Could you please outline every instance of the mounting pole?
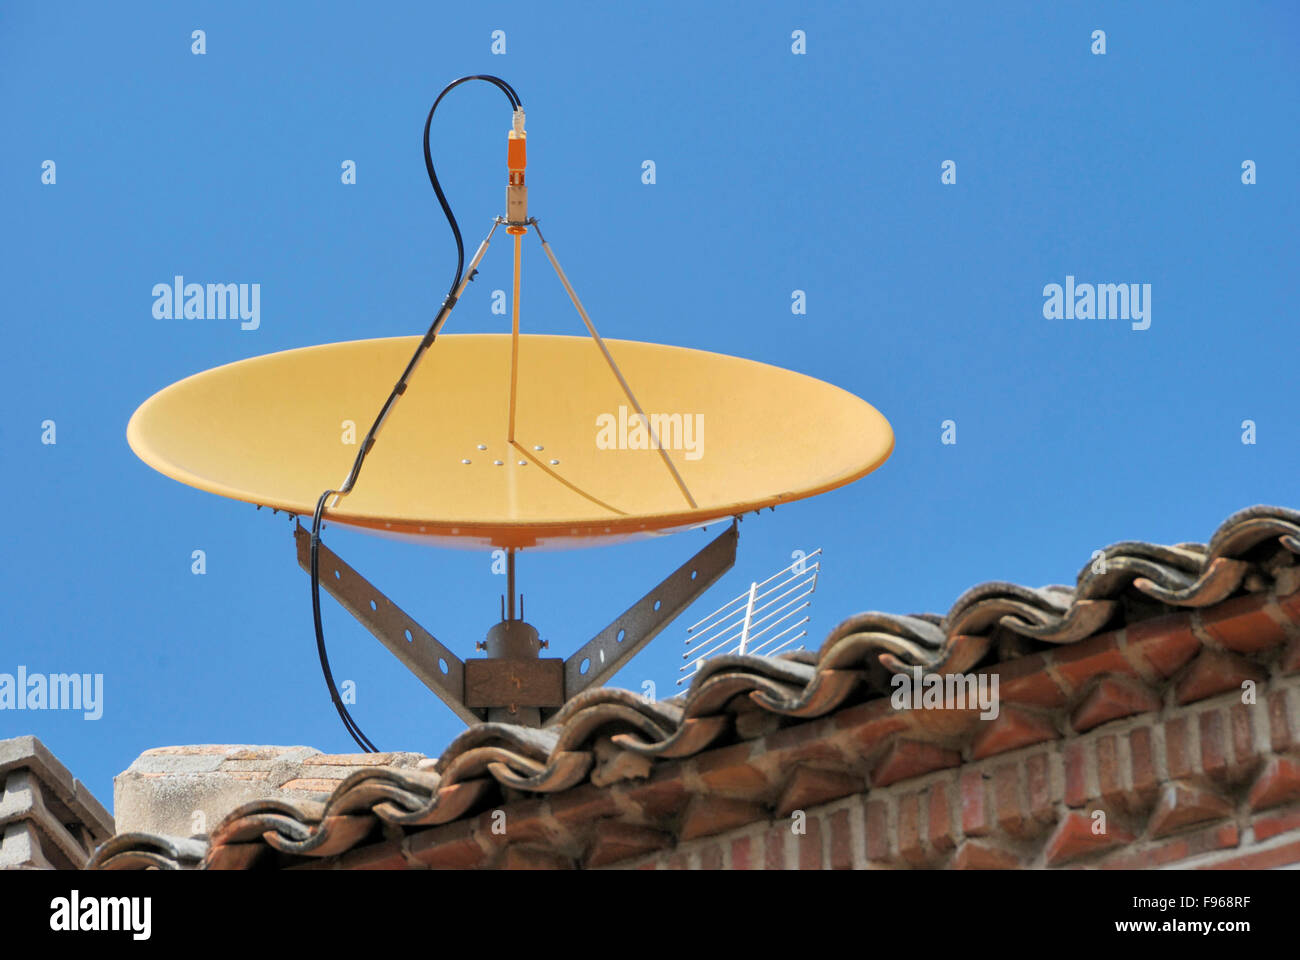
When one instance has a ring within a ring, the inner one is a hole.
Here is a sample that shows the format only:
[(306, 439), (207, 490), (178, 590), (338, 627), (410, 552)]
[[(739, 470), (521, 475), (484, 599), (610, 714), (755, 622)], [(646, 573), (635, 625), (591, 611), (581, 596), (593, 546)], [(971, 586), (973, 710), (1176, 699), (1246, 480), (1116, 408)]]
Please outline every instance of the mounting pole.
[(516, 552), (514, 548), (507, 549), (507, 580), (508, 602), (508, 619), (512, 621), (516, 619), (515, 612), (515, 556)]

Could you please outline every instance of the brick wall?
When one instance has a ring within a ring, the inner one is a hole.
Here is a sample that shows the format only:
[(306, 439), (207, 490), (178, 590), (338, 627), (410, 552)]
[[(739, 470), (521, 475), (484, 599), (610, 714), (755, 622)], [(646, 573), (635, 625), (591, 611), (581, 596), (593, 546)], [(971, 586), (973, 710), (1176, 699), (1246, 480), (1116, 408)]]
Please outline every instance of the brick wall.
[(643, 869), (852, 869), (900, 867), (952, 868), (1161, 867), (1270, 868), (1300, 862), (1300, 676), (1260, 683), (1257, 703), (1246, 705), (1236, 691), (1184, 706), (1172, 701), (1151, 714), (1102, 724), (1093, 730), (869, 790), (806, 810), (801, 833), (793, 816), (767, 820), (616, 866)]

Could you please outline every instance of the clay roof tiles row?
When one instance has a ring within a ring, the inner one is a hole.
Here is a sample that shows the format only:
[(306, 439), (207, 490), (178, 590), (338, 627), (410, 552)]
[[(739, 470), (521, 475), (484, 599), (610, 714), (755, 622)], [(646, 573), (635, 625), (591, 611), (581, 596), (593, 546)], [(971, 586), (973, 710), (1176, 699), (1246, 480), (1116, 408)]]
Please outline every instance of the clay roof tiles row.
[(1003, 582), (982, 583), (961, 595), (946, 615), (864, 612), (846, 619), (830, 632), (819, 650), (769, 657), (721, 656), (704, 663), (683, 696), (656, 702), (624, 690), (602, 687), (579, 694), (541, 730), (502, 723), (476, 723), (454, 739), (437, 759), (411, 765), (358, 768), (336, 785), (324, 801), (271, 798), (243, 803), (227, 814), (205, 840), (134, 833), (113, 838), (95, 853), (91, 868), (242, 869), (273, 855), (281, 866), (332, 858), (394, 830), (407, 833), (467, 819), (503, 797), (555, 796), (588, 783), (597, 788), (631, 778), (645, 778), (658, 767), (782, 726), (810, 721), (887, 695), (890, 675), (919, 665), (928, 672), (958, 673), (991, 668), (1044, 651), (1075, 645), (1099, 634), (1183, 610), (1204, 610), (1243, 595), (1289, 596), (1300, 589), (1300, 511), (1259, 505), (1232, 514), (1205, 544), (1183, 543), (1170, 546), (1134, 541), (1116, 543), (1090, 556), (1073, 585), (1030, 588)]

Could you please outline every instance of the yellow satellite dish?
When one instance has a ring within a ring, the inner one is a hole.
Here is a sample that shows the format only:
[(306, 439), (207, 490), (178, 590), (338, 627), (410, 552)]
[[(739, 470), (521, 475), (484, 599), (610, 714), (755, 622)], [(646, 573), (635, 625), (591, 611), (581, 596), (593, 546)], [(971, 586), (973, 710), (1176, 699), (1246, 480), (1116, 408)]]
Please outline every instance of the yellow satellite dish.
[[(632, 409), (594, 341), (585, 337), (521, 335), (518, 341), (514, 434), (511, 440), (512, 336), (502, 335), (442, 335), (414, 376), (366, 462), (364, 481), (327, 516), (334, 523), (453, 546), (519, 548), (576, 546), (694, 526), (817, 494), (851, 482), (879, 466), (892, 451), (893, 435), (886, 419), (868, 403), (831, 384), (765, 364), (704, 351), (629, 341), (604, 341), (645, 413), (645, 421)], [(205, 491), (309, 516), (323, 488), (347, 473), (367, 424), (420, 339), (414, 336), (311, 346), (240, 361), (191, 376), (155, 394), (136, 411), (127, 428), (128, 442), (143, 461), (168, 476)]]
[[(875, 408), (836, 386), (770, 365), (704, 351), (632, 341), (603, 341), (527, 207), (525, 117), (516, 91), (498, 77), (470, 76), (451, 82), (436, 99), (425, 124), (425, 166), (457, 243), (457, 273), (425, 337), (400, 337), (318, 345), (252, 358), (196, 374), (158, 392), (139, 407), (127, 426), (128, 443), (143, 461), (165, 475), (205, 491), (313, 518), (310, 529), (296, 525), (298, 561), (311, 575), (316, 642), (325, 678), (339, 716), (362, 749), (375, 749), (344, 707), (327, 663), (319, 591), (326, 590), (467, 722), (492, 720), (537, 726), (580, 692), (605, 681), (733, 565), (738, 535), (735, 522), (566, 659), (540, 657), (546, 643), (516, 608), (515, 555), (520, 549), (584, 546), (698, 526), (821, 493), (854, 481), (882, 464), (894, 448), (892, 429)], [(462, 660), (324, 545), (319, 534), (325, 521), (381, 534), (455, 546), (505, 549), (507, 582), (500, 620), (477, 647), (488, 656)], [(471, 80), (489, 81), (505, 94), (513, 110), (507, 145), (507, 216), (498, 216), (466, 269), (462, 237), (434, 171), (429, 145), (430, 122), (447, 92)], [(499, 225), (513, 238), (512, 333), (438, 336), (473, 277)], [(520, 332), (521, 244), (533, 231), (587, 330), (586, 338)]]

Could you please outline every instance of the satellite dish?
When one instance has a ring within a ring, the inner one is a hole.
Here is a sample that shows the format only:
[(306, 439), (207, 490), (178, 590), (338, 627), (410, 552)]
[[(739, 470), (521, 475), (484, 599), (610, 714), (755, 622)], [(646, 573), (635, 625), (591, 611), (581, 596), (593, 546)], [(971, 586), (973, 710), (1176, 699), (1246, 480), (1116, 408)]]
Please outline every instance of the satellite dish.
[[(582, 546), (690, 527), (803, 498), (849, 483), (882, 464), (892, 450), (893, 434), (885, 418), (863, 400), (827, 383), (769, 365), (697, 350), (626, 341), (605, 342), (650, 420), (648, 428), (631, 408), (597, 347), (586, 337), (520, 335), (514, 437), (510, 438), (511, 335), (503, 335), (444, 335), (414, 377), (366, 462), (365, 481), (328, 516), (333, 523), (457, 547), (521, 548)], [(356, 455), (356, 430), (379, 406), (420, 338), (404, 337), (313, 346), (248, 359), (196, 374), (157, 393), (137, 410), (127, 428), (128, 443), (141, 459), (164, 475), (209, 492), (308, 516), (329, 479), (344, 476)], [(653, 447), (650, 427), (678, 476)], [(353, 424), (353, 443), (344, 443), (347, 423)]]
[[(208, 492), (313, 518), (311, 529), (295, 526), (298, 562), (311, 576), (317, 647), (334, 706), (361, 748), (374, 750), (337, 695), (325, 651), (318, 590), (325, 589), (466, 722), (500, 721), (537, 726), (576, 695), (608, 679), (734, 564), (739, 515), (825, 492), (858, 479), (884, 462), (893, 449), (893, 431), (878, 410), (836, 386), (770, 365), (704, 351), (632, 341), (602, 339), (527, 207), (524, 117), (517, 93), (499, 77), (475, 76), (453, 81), (437, 98), (425, 126), (425, 167), (457, 241), (458, 268), (447, 296), (425, 336), (375, 339), (312, 346), (256, 357), (195, 374), (158, 392), (139, 407), (127, 426), (128, 443), (143, 461), (165, 475)], [(545, 643), (516, 607), (515, 561), (518, 550), (587, 546), (701, 526), (733, 517), (726, 529), (567, 658), (541, 658)], [(499, 621), (475, 647), (487, 656), (463, 660), (322, 543), (319, 532), (325, 520), (365, 531), (448, 546), (505, 549), (508, 587)], [(514, 111), (508, 139), (506, 216), (498, 216), (465, 270), (462, 238), (434, 170), (428, 142), (433, 113), (448, 91), (469, 80), (487, 80), (505, 93)], [(502, 225), (513, 239), (514, 271), (512, 333), (438, 336)], [(526, 334), (520, 330), (520, 270), (523, 237), (534, 232), (586, 329), (587, 337)], [(353, 432), (374, 418), (367, 434)]]

